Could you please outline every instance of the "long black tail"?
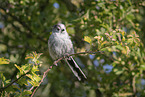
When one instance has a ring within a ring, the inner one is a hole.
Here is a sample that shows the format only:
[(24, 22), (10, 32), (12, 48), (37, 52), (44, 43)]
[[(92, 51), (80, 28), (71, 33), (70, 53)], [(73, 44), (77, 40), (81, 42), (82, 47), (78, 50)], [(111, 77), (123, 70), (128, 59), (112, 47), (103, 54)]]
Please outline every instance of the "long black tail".
[(66, 61), (68, 65), (71, 69), (74, 74), (78, 79), (79, 81), (83, 81), (87, 79), (87, 78), (83, 72), (77, 64), (72, 57), (71, 55), (70, 57), (65, 59), (65, 61)]

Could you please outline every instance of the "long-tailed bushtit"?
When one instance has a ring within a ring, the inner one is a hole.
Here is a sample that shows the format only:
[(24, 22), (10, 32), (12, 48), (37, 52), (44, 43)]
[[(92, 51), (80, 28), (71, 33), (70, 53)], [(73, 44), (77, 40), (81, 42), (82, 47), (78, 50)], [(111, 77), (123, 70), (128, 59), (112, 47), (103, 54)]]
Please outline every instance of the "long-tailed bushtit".
[[(48, 44), (50, 56), (51, 56), (53, 60), (56, 60), (66, 55), (66, 54), (70, 54), (74, 53), (74, 51), (72, 41), (71, 41), (69, 36), (64, 25), (65, 24), (56, 24), (58, 25), (54, 25), (53, 27), (51, 36), (49, 37)], [(80, 81), (84, 81), (86, 78), (87, 80), (87, 78), (80, 68), (74, 60), (72, 56), (68, 56), (70, 57), (67, 57), (64, 59), (74, 74), (78, 79)]]

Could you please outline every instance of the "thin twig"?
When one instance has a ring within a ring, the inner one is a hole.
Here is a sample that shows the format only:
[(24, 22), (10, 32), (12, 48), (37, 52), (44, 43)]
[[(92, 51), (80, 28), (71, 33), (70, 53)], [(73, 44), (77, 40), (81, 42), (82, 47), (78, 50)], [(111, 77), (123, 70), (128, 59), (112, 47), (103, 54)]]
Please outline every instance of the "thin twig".
[(135, 75), (132, 79), (132, 85), (134, 97), (138, 97), (136, 95), (136, 85), (135, 87), (136, 80), (135, 82), (136, 77)]
[[(48, 68), (43, 74), (43, 76), (39, 84), (34, 90), (31, 96), (32, 97), (33, 97), (36, 91), (43, 81), (47, 74), (52, 68), (55, 64), (57, 67), (57, 63), (62, 60), (66, 58), (66, 56), (64, 56), (58, 59), (59, 60), (54, 61), (53, 65)], [(96, 50), (95, 51), (91, 51), (81, 52), (77, 53), (67, 54), (67, 56), (77, 55), (82, 54), (89, 54), (100, 53), (106, 56), (104, 52)], [(110, 59), (115, 60), (113, 58)], [(34, 87), (31, 88), (31, 89), (32, 90)], [(107, 56), (107, 57), (111, 58), (108, 56)]]
[(43, 76), (39, 84), (34, 90), (31, 96), (32, 97), (33, 97), (36, 91), (43, 81), (47, 74), (52, 68), (54, 65), (50, 66), (43, 74)]
[[(67, 54), (67, 56), (77, 55), (82, 54), (92, 54), (99, 53), (107, 57), (111, 60), (114, 61), (114, 59), (112, 57), (108, 56), (102, 51), (95, 50), (93, 51), (89, 51), (81, 52), (77, 53)], [(54, 61), (54, 65), (57, 65), (58, 62), (65, 58), (65, 56), (62, 57), (58, 59), (59, 60)]]
[(30, 72), (29, 70), (28, 72), (20, 76), (20, 77), (13, 81), (9, 84), (7, 86), (0, 88), (0, 92), (1, 92), (10, 86), (14, 83), (16, 82), (24, 76)]

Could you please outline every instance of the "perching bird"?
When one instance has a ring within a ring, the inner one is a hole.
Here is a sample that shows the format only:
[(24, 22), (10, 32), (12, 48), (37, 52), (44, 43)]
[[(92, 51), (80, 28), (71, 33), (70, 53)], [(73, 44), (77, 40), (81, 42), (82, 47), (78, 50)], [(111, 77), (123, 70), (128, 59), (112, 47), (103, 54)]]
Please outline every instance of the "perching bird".
[[(71, 41), (69, 36), (64, 25), (65, 24), (58, 24), (53, 26), (51, 37), (50, 35), (48, 42), (49, 53), (53, 60), (56, 60), (60, 58), (65, 56), (65, 55), (74, 53), (74, 51), (72, 41)], [(87, 80), (87, 78), (80, 68), (75, 61), (72, 56), (68, 56), (70, 57), (67, 57), (64, 59), (74, 74), (78, 79), (80, 81), (84, 81), (86, 78)]]

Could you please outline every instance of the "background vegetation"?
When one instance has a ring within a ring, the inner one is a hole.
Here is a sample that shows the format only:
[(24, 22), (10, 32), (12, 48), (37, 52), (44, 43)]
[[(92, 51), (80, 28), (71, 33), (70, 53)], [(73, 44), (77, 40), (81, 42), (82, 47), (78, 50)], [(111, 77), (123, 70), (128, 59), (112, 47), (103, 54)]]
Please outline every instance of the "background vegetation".
[[(21, 97), (28, 96), (43, 97), (107, 97), (122, 96), (141, 97), (145, 96), (145, 57), (145, 51), (144, 47), (145, 41), (145, 0), (0, 0), (0, 92), (1, 97)], [(88, 77), (87, 81), (83, 83), (79, 82), (70, 70), (67, 65), (63, 64), (51, 67), (54, 61), (50, 58), (47, 43), (48, 38), (51, 34), (51, 27), (59, 22), (61, 22), (65, 24), (73, 42), (75, 51), (76, 53), (83, 52), (87, 52), (84, 54), (75, 54), (75, 59)]]

